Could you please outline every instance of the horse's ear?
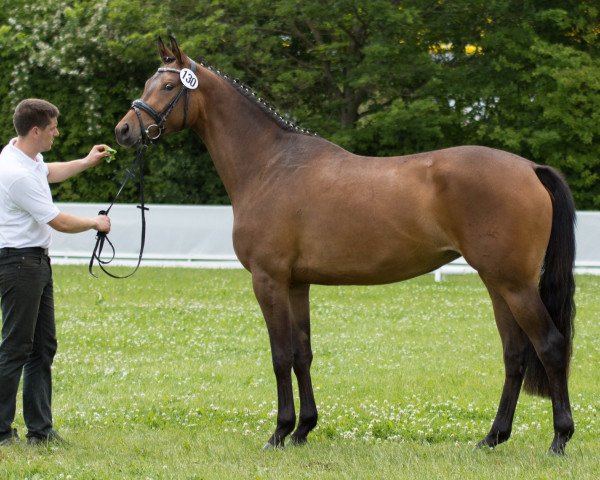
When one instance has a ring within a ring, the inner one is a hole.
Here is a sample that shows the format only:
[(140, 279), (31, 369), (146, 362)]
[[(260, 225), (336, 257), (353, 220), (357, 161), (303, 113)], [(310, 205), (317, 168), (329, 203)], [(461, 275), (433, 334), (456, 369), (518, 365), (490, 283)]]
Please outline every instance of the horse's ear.
[(174, 36), (170, 35), (169, 36), (169, 37), (171, 45), (171, 49), (174, 54), (177, 61), (179, 65), (183, 66), (184, 62), (183, 63), (184, 57), (184, 56), (180, 49)]
[(175, 62), (175, 57), (173, 53), (167, 48), (161, 38), (162, 37), (158, 37), (157, 46), (158, 44), (159, 53), (162, 60), (164, 64), (168, 64), (173, 62), (174, 60)]

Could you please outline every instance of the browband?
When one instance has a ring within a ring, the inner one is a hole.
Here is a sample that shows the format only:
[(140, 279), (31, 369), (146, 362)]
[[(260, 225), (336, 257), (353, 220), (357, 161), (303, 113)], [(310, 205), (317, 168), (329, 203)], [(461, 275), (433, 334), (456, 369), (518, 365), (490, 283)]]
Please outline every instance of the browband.
[[(179, 69), (172, 68), (168, 67), (158, 68), (158, 72), (163, 73), (163, 72), (180, 73), (181, 70)], [(196, 62), (190, 59), (190, 70), (196, 74), (197, 68)]]

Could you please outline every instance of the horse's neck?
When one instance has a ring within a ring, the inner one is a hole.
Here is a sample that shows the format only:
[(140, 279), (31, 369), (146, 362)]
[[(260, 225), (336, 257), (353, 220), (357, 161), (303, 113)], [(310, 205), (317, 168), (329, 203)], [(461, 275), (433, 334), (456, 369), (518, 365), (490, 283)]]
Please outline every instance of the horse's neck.
[(274, 156), (278, 154), (279, 145), (277, 143), (279, 127), (250, 100), (246, 98), (224, 79), (211, 72), (207, 72), (204, 79), (206, 83), (199, 107), (200, 114), (195, 123), (195, 129), (202, 139), (206, 146), (229, 196), (233, 203), (240, 193), (250, 184), (260, 183), (260, 176)]

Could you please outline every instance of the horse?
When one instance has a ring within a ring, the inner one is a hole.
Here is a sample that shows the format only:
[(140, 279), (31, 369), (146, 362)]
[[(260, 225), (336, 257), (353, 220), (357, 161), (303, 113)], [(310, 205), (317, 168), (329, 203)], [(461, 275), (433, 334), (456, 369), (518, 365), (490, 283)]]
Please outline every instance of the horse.
[[(503, 349), (505, 376), (498, 410), (489, 432), (476, 446), (493, 448), (509, 438), (520, 390), (551, 398), (554, 428), (550, 452), (561, 455), (574, 430), (568, 391), (568, 374), (572, 348), (574, 314), (575, 205), (565, 178), (556, 170), (501, 150), (478, 146), (462, 146), (404, 156), (370, 157), (356, 155), (286, 120), (242, 84), (203, 63), (198, 64), (182, 51), (172, 36), (169, 49), (159, 37), (157, 46), (164, 65), (146, 81), (144, 92), (114, 128), (117, 142), (124, 147), (146, 144), (183, 129), (192, 129), (204, 142), (231, 201), (234, 216), (233, 243), (238, 260), (251, 273), (253, 290), (267, 326), (278, 400), (276, 427), (264, 448), (275, 448), (290, 444), (304, 444), (319, 420), (310, 373), (313, 356), (311, 347), (309, 293), (310, 285), (374, 285), (401, 281), (428, 273), (461, 256), (477, 271), (489, 294)], [(297, 426), (292, 383), (292, 369), (297, 379), (300, 404)]]

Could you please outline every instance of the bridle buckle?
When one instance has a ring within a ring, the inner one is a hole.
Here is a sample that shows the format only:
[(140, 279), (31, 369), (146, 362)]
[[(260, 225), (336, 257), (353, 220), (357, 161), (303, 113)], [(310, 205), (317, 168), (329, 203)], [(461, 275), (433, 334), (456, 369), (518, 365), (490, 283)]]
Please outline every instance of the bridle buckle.
[(156, 141), (161, 136), (162, 132), (162, 130), (160, 126), (156, 124), (150, 124), (145, 130), (146, 137), (151, 141)]

